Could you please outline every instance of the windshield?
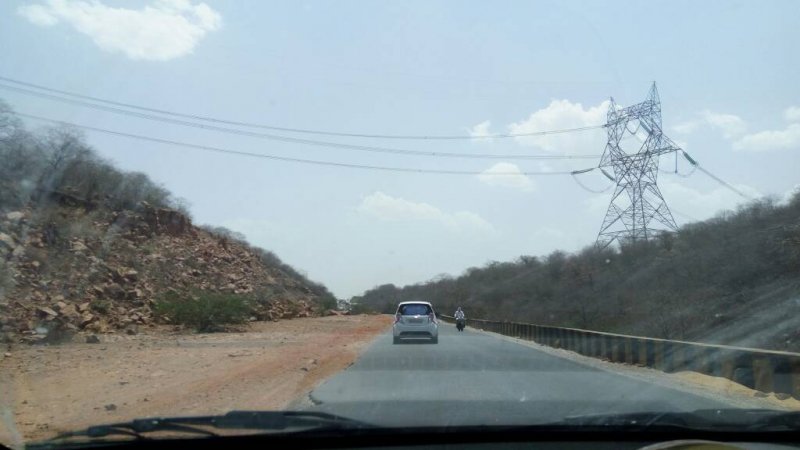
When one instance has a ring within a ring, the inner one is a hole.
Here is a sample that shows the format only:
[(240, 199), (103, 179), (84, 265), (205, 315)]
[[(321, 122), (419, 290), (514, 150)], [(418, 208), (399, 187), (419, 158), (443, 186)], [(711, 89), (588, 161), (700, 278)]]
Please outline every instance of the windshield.
[(430, 306), (422, 304), (411, 304), (407, 305), (401, 305), (398, 310), (399, 314), (408, 316), (415, 315), (427, 315), (432, 313)]
[[(205, 417), (201, 425), (233, 433), (288, 432), (309, 428), (364, 424), (395, 429), (561, 424), (585, 430), (588, 415), (619, 425), (619, 415), (761, 410), (800, 411), (800, 61), (800, 9), (795, 1), (490, 1), (154, 0), (11, 0), (0, 3), (0, 443), (16, 448), (97, 425), (128, 424), (100, 430), (122, 440), (119, 428), (144, 435), (192, 434), (186, 428), (132, 419)], [(702, 415), (704, 427), (725, 429), (724, 416), (752, 426), (767, 416)], [(91, 440), (97, 433), (78, 433), (57, 441)], [(296, 413), (249, 416), (241, 411)]]

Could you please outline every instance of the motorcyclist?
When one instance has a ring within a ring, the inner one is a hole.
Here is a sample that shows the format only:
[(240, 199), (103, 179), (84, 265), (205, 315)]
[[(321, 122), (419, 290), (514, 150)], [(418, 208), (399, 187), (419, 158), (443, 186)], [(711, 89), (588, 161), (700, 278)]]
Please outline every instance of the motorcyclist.
[(460, 306), (459, 306), (454, 314), (454, 318), (456, 319), (456, 326), (458, 330), (459, 331), (463, 331), (464, 328), (466, 323), (465, 318), (465, 314), (461, 308)]

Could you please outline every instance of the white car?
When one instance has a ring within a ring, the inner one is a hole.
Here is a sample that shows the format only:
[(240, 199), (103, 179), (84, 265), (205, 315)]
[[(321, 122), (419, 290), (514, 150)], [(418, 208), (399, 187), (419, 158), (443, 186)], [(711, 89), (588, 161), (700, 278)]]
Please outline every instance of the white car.
[(427, 302), (413, 301), (411, 302), (402, 302), (398, 306), (393, 327), (393, 343), (398, 344), (404, 339), (427, 339), (434, 344), (438, 343), (438, 322), (432, 304)]

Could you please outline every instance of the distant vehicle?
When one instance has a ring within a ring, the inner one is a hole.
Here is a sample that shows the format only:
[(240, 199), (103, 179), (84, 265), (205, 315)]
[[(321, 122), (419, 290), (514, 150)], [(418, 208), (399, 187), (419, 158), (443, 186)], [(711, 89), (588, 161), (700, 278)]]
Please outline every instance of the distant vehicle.
[(415, 301), (416, 302), (402, 302), (398, 306), (393, 327), (393, 343), (397, 344), (406, 339), (429, 339), (431, 343), (438, 344), (438, 323), (436, 317), (435, 312), (431, 303)]

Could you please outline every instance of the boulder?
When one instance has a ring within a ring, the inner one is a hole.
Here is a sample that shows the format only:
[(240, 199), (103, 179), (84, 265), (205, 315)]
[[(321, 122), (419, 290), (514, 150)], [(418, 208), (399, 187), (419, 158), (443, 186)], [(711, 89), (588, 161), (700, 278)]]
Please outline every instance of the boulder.
[(6, 214), (6, 219), (13, 222), (19, 221), (25, 217), (25, 213), (21, 211), (14, 211)]
[(80, 327), (82, 328), (86, 328), (86, 327), (97, 319), (97, 317), (92, 314), (88, 312), (84, 312), (80, 319)]
[(0, 232), (0, 248), (5, 247), (9, 252), (13, 252), (16, 247), (16, 244), (13, 238), (7, 234)]
[[(80, 315), (75, 305), (69, 304), (64, 303), (63, 306), (59, 306), (58, 310), (59, 314), (67, 318), (74, 319), (78, 318)], [(59, 302), (62, 303), (64, 302)]]
[(126, 295), (126, 291), (117, 283), (112, 283), (105, 286), (103, 290), (104, 294), (113, 299), (118, 299), (116, 300), (124, 299)]
[(58, 316), (58, 313), (54, 310), (48, 307), (37, 307), (36, 310), (37, 314), (41, 317), (47, 319), (54, 318)]
[(138, 280), (138, 271), (137, 271), (133, 269), (126, 269), (121, 272), (121, 276), (126, 280), (132, 282), (134, 282)]
[(71, 242), (71, 249), (70, 249), (72, 252), (81, 253), (89, 250), (87, 246), (81, 241), (80, 240), (76, 240)]

